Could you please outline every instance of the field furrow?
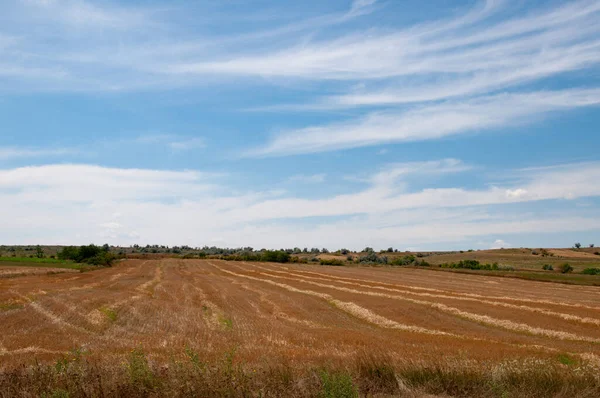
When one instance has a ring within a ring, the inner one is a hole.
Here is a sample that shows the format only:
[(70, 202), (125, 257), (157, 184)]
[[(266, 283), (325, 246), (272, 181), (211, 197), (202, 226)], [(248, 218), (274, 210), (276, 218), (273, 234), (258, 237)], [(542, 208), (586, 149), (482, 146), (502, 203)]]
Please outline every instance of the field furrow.
[(80, 274), (65, 273), (48, 275), (32, 273), (14, 278), (0, 278), (0, 355), (3, 367), (15, 366), (32, 357), (52, 361), (71, 352), (81, 352), (90, 358), (119, 358), (140, 346), (155, 359), (170, 360), (175, 353), (194, 352), (208, 360), (221, 361), (225, 355), (233, 355), (248, 363), (260, 363), (276, 358), (293, 363), (349, 358), (360, 352), (382, 351), (395, 358), (413, 357), (423, 361), (447, 358), (495, 361), (505, 358), (549, 358), (562, 353), (592, 360), (600, 356), (600, 289), (538, 284), (528, 289), (528, 282), (484, 277), (473, 282), (474, 276), (406, 269), (390, 270), (286, 264), (230, 262), (219, 260), (131, 260), (118, 263), (114, 267)]

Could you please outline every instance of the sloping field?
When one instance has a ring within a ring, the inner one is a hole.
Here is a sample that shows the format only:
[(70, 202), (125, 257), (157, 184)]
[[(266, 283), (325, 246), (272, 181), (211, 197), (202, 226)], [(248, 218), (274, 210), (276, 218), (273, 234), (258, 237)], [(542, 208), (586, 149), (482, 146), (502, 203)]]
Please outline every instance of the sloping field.
[(235, 355), (235, 362), (253, 367), (275, 362), (288, 364), (292, 368), (329, 363), (342, 364), (361, 354), (385, 356), (391, 362), (411, 361), (419, 364), (466, 363), (500, 366), (507, 361), (549, 361), (564, 366), (583, 364), (588, 367), (600, 367), (600, 288), (564, 285), (410, 269), (379, 269), (196, 260), (161, 259), (157, 260), (129, 260), (107, 269), (78, 274), (32, 275), (0, 279), (0, 363), (3, 371), (8, 372), (22, 364), (32, 364), (33, 358), (51, 363), (75, 351), (90, 361), (121, 363), (135, 349), (145, 352), (153, 363), (167, 363), (190, 352), (208, 363), (221, 360), (224, 355)]
[[(568, 262), (578, 272), (589, 267), (600, 267), (600, 255), (593, 254), (599, 250), (598, 248), (586, 248), (577, 250), (565, 249), (547, 249), (551, 256), (541, 256), (541, 249), (499, 249), (447, 254), (439, 254), (435, 253), (423, 258), (428, 262), (435, 265), (450, 262), (456, 262), (467, 259), (479, 261), (483, 263), (492, 263), (496, 262), (500, 265), (513, 267), (517, 269), (541, 270), (544, 264), (552, 265), (556, 270), (561, 265)], [(537, 255), (531, 254), (535, 252)]]

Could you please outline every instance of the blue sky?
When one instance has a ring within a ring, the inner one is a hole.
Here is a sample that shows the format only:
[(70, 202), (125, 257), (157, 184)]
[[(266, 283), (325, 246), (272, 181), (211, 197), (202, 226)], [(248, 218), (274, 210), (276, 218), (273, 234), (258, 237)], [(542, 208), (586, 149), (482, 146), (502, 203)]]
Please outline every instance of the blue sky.
[(413, 1), (369, 0), (281, 2), (277, 1), (146, 1), (20, 0), (0, 3), (0, 241), (5, 244), (82, 244), (86, 243), (245, 246), (276, 248), (297, 246), (360, 249), (364, 247), (431, 250), (480, 249), (495, 247), (570, 246), (575, 242), (600, 244), (600, 156), (597, 150), (600, 120), (600, 1)]

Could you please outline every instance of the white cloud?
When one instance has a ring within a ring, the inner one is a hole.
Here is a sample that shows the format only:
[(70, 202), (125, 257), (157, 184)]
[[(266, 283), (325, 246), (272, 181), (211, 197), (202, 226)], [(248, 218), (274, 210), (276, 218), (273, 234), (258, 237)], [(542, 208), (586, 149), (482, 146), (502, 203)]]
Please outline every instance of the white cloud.
[(175, 141), (169, 142), (168, 145), (172, 151), (182, 151), (203, 148), (206, 146), (204, 139), (200, 138), (191, 138)]
[(527, 191), (523, 189), (518, 188), (513, 190), (510, 189), (506, 190), (506, 196), (509, 198), (519, 198), (524, 197), (527, 193)]
[(108, 222), (100, 224), (101, 227), (114, 230), (119, 229), (123, 227), (122, 225), (116, 222)]
[(9, 160), (21, 158), (51, 157), (53, 157), (79, 153), (78, 150), (71, 148), (39, 148), (17, 147), (0, 147), (0, 160)]
[(592, 88), (512, 94), (502, 94), (458, 102), (451, 102), (417, 107), (402, 111), (373, 112), (359, 119), (320, 126), (310, 127), (284, 132), (277, 135), (264, 147), (247, 152), (246, 156), (280, 156), (292, 154), (321, 152), (394, 142), (404, 142), (437, 139), (447, 136), (523, 123), (552, 111), (558, 111), (600, 104), (600, 89)]
[[(0, 67), (12, 76), (22, 78), (18, 85), (20, 89), (43, 90), (107, 91), (189, 86), (193, 84), (213, 84), (216, 76), (222, 76), (220, 83), (233, 83), (230, 77), (285, 78), (287, 84), (296, 79), (352, 81), (374, 80), (376, 86), (357, 91), (346, 87), (348, 93), (325, 97), (324, 102), (317, 102), (317, 107), (338, 107), (377, 104), (394, 104), (484, 93), (557, 74), (596, 66), (600, 60), (598, 16), (600, 9), (597, 2), (582, 0), (551, 8), (538, 8), (526, 13), (510, 2), (489, 0), (470, 10), (459, 10), (453, 18), (442, 18), (411, 26), (381, 29), (351, 27), (337, 32), (330, 28), (381, 8), (374, 0), (355, 0), (347, 10), (310, 18), (283, 18), (262, 30), (219, 34), (199, 34), (196, 29), (173, 17), (186, 11), (167, 9), (74, 0), (60, 1), (36, 1), (0, 4), (0, 12), (9, 16), (4, 21), (6, 36), (19, 38), (18, 44), (12, 43)], [(206, 18), (220, 22), (221, 26), (234, 25), (221, 15), (212, 15), (207, 11)], [(23, 31), (23, 26), (44, 26), (44, 29)], [(46, 40), (49, 34), (55, 39), (49, 44)]]
[[(474, 171), (457, 160), (447, 160), (391, 165), (370, 176), (368, 187), (347, 194), (309, 199), (263, 193), (232, 194), (228, 187), (214, 184), (214, 175), (193, 171), (168, 171), (109, 168), (85, 165), (53, 165), (0, 170), (0, 217), (3, 223), (0, 239), (8, 244), (37, 242), (70, 244), (108, 241), (122, 244), (149, 243), (202, 245), (218, 236), (223, 245), (234, 246), (276, 247), (297, 245), (359, 248), (366, 245), (382, 246), (419, 245), (466, 240), (501, 234), (541, 233), (599, 230), (598, 224), (587, 208), (582, 210), (574, 205), (567, 210), (541, 216), (516, 210), (509, 204), (528, 201), (532, 205), (541, 200), (561, 200), (567, 192), (577, 198), (600, 196), (600, 187), (595, 183), (600, 177), (600, 162), (564, 165), (554, 168), (513, 172), (519, 176), (518, 187), (508, 186), (479, 189), (454, 188), (413, 190), (410, 186), (411, 178), (429, 174)], [(529, 195), (508, 198), (505, 192), (523, 188)], [(299, 220), (312, 217), (327, 217), (307, 223)]]
[(511, 244), (506, 242), (505, 241), (501, 239), (498, 239), (494, 241), (495, 242), (491, 245), (490, 249), (496, 249), (507, 248), (511, 247)]
[[(263, 51), (245, 52), (225, 56), (220, 60), (206, 60), (188, 63), (173, 63), (169, 69), (170, 73), (202, 74), (213, 73), (220, 74), (340, 80), (355, 79), (378, 79), (394, 77), (445, 73), (460, 76), (480, 72), (478, 85), (497, 85), (521, 79), (534, 79), (550, 73), (554, 73), (579, 67), (586, 63), (600, 62), (597, 35), (600, 30), (596, 21), (600, 7), (597, 3), (582, 1), (546, 11), (476, 27), (471, 26), (488, 15), (496, 8), (495, 2), (487, 2), (493, 5), (450, 21), (439, 21), (398, 31), (373, 31), (347, 34), (336, 38)], [(542, 67), (535, 73), (525, 69), (535, 67), (544, 59), (553, 63), (552, 67)], [(573, 60), (560, 63), (560, 57), (572, 52)], [(483, 72), (492, 73), (491, 83), (486, 83)]]
[(167, 148), (174, 152), (178, 152), (195, 149), (204, 148), (206, 145), (204, 138), (200, 137), (188, 137), (175, 134), (152, 133), (141, 135), (135, 138), (134, 141), (141, 144), (152, 145), (159, 145)]
[(68, 26), (91, 28), (125, 29), (129, 30), (150, 22), (148, 14), (140, 9), (129, 9), (125, 7), (119, 7), (97, 6), (88, 1), (80, 0), (26, 0), (21, 2), (26, 5), (29, 12), (34, 13), (40, 13), (46, 19), (50, 19)]
[(322, 183), (325, 181), (326, 175), (327, 174), (321, 173), (320, 174), (306, 175), (302, 174), (289, 177), (288, 181), (293, 183), (310, 184)]

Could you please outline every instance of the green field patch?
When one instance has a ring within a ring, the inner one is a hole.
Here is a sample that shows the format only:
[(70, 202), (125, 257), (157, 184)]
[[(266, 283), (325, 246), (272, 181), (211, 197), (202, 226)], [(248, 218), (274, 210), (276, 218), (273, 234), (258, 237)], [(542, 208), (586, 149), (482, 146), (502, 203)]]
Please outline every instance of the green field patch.
[(17, 257), (0, 257), (0, 267), (4, 266), (19, 267), (35, 267), (56, 268), (60, 268), (81, 270), (85, 270), (89, 268), (89, 266), (78, 264), (71, 261), (47, 258), (39, 258)]
[(51, 264), (72, 264), (72, 261), (64, 260), (53, 258), (48, 258), (26, 257), (0, 257), (0, 262), (23, 262), (28, 263)]

